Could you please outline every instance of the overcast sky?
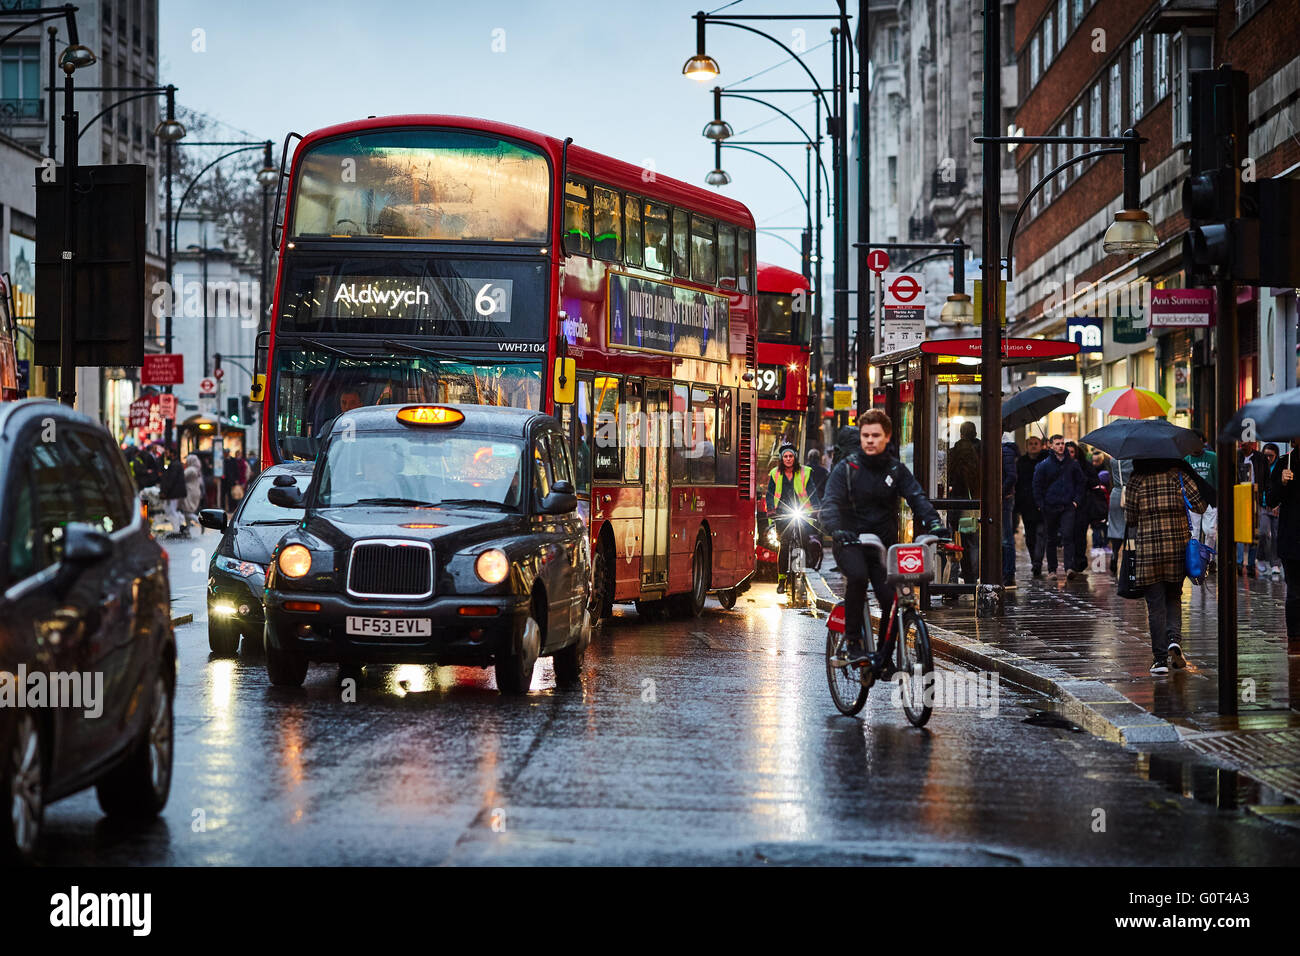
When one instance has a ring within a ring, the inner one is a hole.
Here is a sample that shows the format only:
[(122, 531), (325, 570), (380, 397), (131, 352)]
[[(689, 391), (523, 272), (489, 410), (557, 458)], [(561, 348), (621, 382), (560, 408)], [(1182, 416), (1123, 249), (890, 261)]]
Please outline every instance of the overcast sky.
[[(660, 172), (700, 185), (713, 164), (712, 143), (699, 135), (712, 110), (710, 86), (682, 77), (680, 68), (695, 48), (694, 14), (701, 0), (607, 0), (603, 3), (508, 0), (312, 0), (160, 0), (160, 82), (178, 85), (178, 101), (259, 138), (281, 141), (287, 131), (305, 132), (353, 118), (413, 112), (458, 114), (511, 122), (639, 164), (652, 159)], [(807, 87), (808, 77), (775, 44), (737, 29), (710, 25), (707, 51), (721, 63), (723, 87), (773, 66), (769, 72), (736, 88)], [(780, 171), (760, 157), (725, 149), (722, 159), (734, 182), (721, 191), (749, 205), (760, 227), (802, 225), (804, 202)], [(803, 56), (825, 86), (831, 79), (830, 21), (753, 22), (790, 46), (803, 43)], [(800, 138), (792, 124), (762, 105), (724, 99), (724, 114), (742, 140), (784, 140)], [(715, 0), (703, 9), (731, 14), (787, 13), (802, 3)], [(798, 270), (798, 253), (770, 234), (758, 234), (759, 258)], [(813, 133), (811, 96), (802, 94), (766, 95)], [(804, 185), (804, 150), (793, 146), (759, 146), (784, 165)], [(830, 14), (836, 6), (827, 0), (801, 6)], [(831, 240), (829, 221), (822, 237), (828, 263)], [(798, 246), (798, 232), (785, 229), (779, 234)], [(829, 169), (829, 142), (822, 153)]]

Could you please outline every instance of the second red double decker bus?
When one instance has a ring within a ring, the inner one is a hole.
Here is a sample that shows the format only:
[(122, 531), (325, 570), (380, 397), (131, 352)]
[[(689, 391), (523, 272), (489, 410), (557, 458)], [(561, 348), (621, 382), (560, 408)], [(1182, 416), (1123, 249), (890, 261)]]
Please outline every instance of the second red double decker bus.
[(271, 330), (259, 364), (265, 368), (262, 460), (314, 459), (323, 427), (353, 406), (378, 403), (467, 402), (544, 409), (565, 423), (568, 449), (536, 449), (541, 481), (566, 472), (569, 459), (592, 536), (595, 603), (607, 615), (615, 603), (633, 601), (648, 616), (667, 610), (698, 615), (710, 591), (730, 608), (753, 574), (756, 424), (753, 218), (745, 206), (708, 191), (519, 127), (459, 117), (422, 115), (370, 119), (320, 130), (301, 139), (292, 159)]
[(778, 448), (787, 441), (798, 449), (801, 464), (804, 456), (808, 397), (811, 301), (809, 281), (799, 273), (769, 263), (758, 263), (756, 317), (758, 329), (756, 385), (759, 399), (759, 424), (756, 462), (762, 475), (775, 466)]

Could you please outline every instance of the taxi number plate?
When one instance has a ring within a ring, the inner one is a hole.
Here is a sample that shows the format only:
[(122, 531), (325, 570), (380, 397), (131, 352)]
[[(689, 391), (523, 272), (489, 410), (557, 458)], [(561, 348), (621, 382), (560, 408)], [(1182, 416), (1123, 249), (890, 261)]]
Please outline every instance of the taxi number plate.
[(346, 632), (351, 635), (372, 636), (431, 636), (431, 619), (418, 619), (386, 618), (350, 616), (346, 620)]

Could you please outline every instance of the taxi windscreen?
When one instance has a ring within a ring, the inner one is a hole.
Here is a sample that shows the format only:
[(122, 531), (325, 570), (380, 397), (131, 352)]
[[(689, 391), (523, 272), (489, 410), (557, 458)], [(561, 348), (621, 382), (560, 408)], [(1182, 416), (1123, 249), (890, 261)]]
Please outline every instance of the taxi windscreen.
[(412, 427), (398, 431), (364, 432), (338, 436), (328, 444), (321, 468), (315, 506), (325, 508), (362, 505), (406, 507), (465, 504), (497, 506), (506, 510), (517, 510), (521, 500), (523, 444), (521, 440)]

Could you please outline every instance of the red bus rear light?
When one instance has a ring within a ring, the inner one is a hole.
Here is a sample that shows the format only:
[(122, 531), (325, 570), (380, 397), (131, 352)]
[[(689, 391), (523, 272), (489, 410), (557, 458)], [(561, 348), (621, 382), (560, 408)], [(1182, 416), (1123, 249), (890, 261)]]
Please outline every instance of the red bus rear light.
[(286, 610), (300, 612), (319, 612), (321, 609), (321, 604), (317, 602), (301, 601), (285, 601), (283, 606)]
[(458, 609), (458, 613), (463, 616), (496, 616), (498, 613), (498, 608), (494, 606), (462, 606)]

